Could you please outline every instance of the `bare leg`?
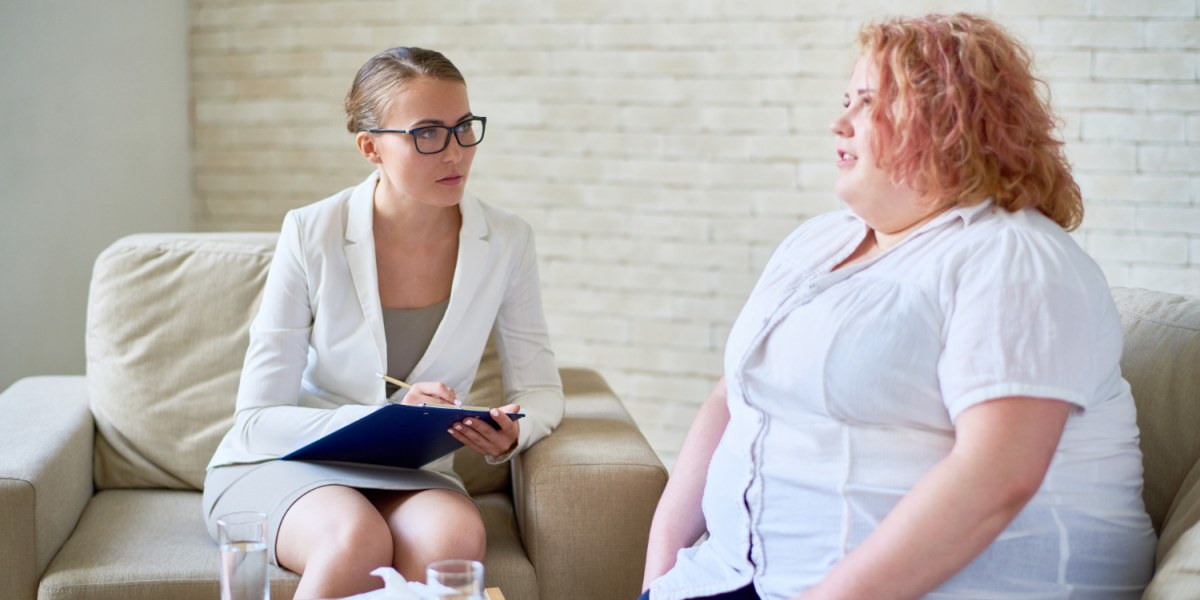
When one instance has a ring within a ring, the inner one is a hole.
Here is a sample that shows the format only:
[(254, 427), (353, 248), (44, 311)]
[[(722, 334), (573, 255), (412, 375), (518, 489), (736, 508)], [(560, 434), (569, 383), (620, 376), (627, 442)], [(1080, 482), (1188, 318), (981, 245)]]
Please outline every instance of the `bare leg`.
[(332, 485), (317, 488), (304, 495), (292, 505), (282, 520), (276, 542), (276, 558), (280, 565), (302, 575), (294, 599), (343, 597), (382, 587), (382, 580), (368, 574), (375, 568), (392, 564), (393, 546), (387, 523), (376, 507), (358, 490), (343, 486)]
[(425, 567), (432, 562), (445, 559), (483, 560), (486, 546), (485, 530), (480, 512), (471, 500), (458, 492), (441, 489), (432, 489), (413, 492), (366, 492), (387, 521), (392, 537), (393, 566), (409, 581), (425, 581)]

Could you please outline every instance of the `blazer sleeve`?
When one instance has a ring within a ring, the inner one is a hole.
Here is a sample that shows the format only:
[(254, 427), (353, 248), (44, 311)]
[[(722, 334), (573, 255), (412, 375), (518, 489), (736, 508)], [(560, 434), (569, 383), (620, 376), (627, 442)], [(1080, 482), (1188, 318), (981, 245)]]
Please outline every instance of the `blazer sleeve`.
[(298, 215), (293, 210), (285, 216), (280, 236), (265, 285), (259, 310), (250, 328), (249, 343), (241, 375), (236, 406), (234, 430), (236, 442), (243, 452), (259, 459), (283, 455), (376, 410), (377, 406), (347, 405), (329, 409), (298, 406), (302, 377), (307, 364), (314, 314), (308, 265)]
[(523, 227), (513, 247), (516, 258), (512, 263), (512, 272), (493, 329), (497, 352), (500, 360), (506, 402), (520, 404), (525, 417), (521, 420), (518, 441), (513, 451), (495, 458), (488, 458), (488, 462), (499, 463), (509, 459), (552, 432), (562, 420), (564, 405), (561, 381), (550, 342), (542, 301), (536, 251), (532, 229), (522, 222)]

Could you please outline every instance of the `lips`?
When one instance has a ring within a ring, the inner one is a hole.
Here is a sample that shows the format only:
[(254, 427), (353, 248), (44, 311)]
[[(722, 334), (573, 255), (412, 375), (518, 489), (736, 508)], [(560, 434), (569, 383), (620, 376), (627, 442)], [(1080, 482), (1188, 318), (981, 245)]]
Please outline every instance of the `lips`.
[(839, 167), (849, 166), (857, 161), (858, 159), (857, 155), (848, 152), (844, 150), (838, 149), (837, 152), (838, 159), (837, 163)]
[(459, 185), (464, 179), (462, 175), (458, 174), (452, 174), (437, 180), (438, 183), (446, 185)]

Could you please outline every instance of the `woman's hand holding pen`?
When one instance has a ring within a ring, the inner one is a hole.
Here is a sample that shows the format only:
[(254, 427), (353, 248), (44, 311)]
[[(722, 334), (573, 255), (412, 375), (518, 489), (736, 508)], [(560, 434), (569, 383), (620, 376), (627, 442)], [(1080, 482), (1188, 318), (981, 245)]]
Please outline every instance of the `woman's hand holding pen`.
[[(508, 413), (516, 413), (520, 411), (520, 404), (511, 404), (491, 409), (490, 413), (494, 421), (499, 425), (499, 429), (494, 428), (488, 423), (469, 418), (454, 424), (448, 431), (453, 437), (483, 456), (497, 457), (506, 454), (515, 447), (518, 439), (520, 424), (508, 417)], [(408, 390), (400, 403), (419, 406), (434, 405), (461, 406), (454, 390), (439, 382), (418, 382), (412, 385), (381, 373), (383, 379)]]
[(409, 387), (400, 404), (419, 406), (432, 405), (442, 405), (457, 406), (461, 405), (453, 389), (440, 382), (418, 382), (406, 387)]
[(448, 431), (453, 437), (483, 456), (497, 457), (506, 454), (515, 447), (518, 439), (520, 424), (508, 417), (508, 413), (520, 412), (520, 404), (510, 404), (489, 410), (491, 417), (499, 426), (498, 430), (486, 422), (469, 418), (455, 424)]

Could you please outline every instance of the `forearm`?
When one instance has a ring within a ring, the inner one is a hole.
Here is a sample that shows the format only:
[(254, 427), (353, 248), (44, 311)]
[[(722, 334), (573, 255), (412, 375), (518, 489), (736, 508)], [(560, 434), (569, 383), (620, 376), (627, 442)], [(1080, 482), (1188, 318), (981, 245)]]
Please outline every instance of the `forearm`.
[(642, 590), (647, 589), (653, 581), (667, 572), (674, 566), (678, 551), (693, 544), (704, 532), (706, 528), (701, 512), (698, 493), (693, 499), (680, 491), (678, 486), (673, 491), (671, 487), (675, 479), (668, 479), (668, 484), (654, 514), (648, 542)]
[(835, 566), (819, 584), (801, 597), (805, 600), (844, 598), (864, 598), (887, 599), (919, 598), (951, 577), (976, 557), (1002, 532), (1028, 499), (1029, 495), (1016, 492), (987, 474), (985, 470), (962, 461), (947, 459), (937, 465), (904, 497), (878, 527), (863, 543)]
[(690, 546), (703, 534), (706, 528), (701, 508), (701, 501), (711, 458), (729, 420), (725, 383), (721, 380), (700, 410), (685, 440), (669, 480), (657, 507), (650, 530), (643, 584), (643, 590), (673, 566), (679, 549)]
[(334, 409), (309, 408), (296, 406), (275, 406), (242, 410), (237, 413), (234, 427), (240, 434), (242, 447), (256, 455), (280, 456), (295, 450), (377, 410), (379, 406), (359, 405), (345, 405)]
[(999, 399), (979, 404), (963, 412), (956, 423), (956, 442), (950, 453), (925, 474), (856, 550), (851, 551), (819, 584), (800, 597), (806, 600), (841, 598), (874, 598), (887, 599), (918, 598), (942, 584), (977, 557), (1001, 533), (1038, 490), (1052, 460), (1071, 408), (1067, 403), (1050, 400), (1020, 397)]

